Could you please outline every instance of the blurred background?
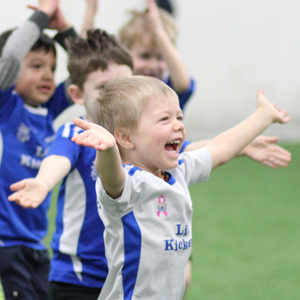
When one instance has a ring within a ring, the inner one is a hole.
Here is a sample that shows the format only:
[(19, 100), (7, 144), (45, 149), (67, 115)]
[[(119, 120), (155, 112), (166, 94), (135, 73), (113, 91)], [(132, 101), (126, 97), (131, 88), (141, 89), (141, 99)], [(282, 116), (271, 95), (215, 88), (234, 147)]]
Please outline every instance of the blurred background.
[[(268, 99), (283, 108), (288, 110), (292, 121), (284, 126), (275, 124), (268, 129), (266, 134), (279, 136), (282, 142), (300, 142), (300, 109), (298, 108), (300, 96), (300, 36), (298, 32), (300, 27), (300, 2), (296, 0), (283, 1), (257, 0), (248, 1), (232, 0), (223, 1), (219, 0), (204, 1), (200, 0), (173, 0), (174, 17), (178, 26), (179, 34), (177, 45), (189, 72), (195, 78), (197, 87), (194, 95), (185, 110), (185, 121), (188, 139), (193, 140), (212, 137), (236, 124), (255, 110), (256, 106), (256, 95), (258, 88), (263, 88)], [(100, 6), (95, 22), (96, 26), (106, 30), (111, 33), (116, 33), (121, 26), (129, 17), (128, 9), (144, 9), (146, 5), (146, 0), (99, 0)], [(0, 0), (0, 31), (16, 26), (22, 21), (27, 19), (33, 11), (25, 7), (29, 4), (37, 4), (38, 0), (12, 0), (8, 1)], [(79, 32), (81, 27), (85, 10), (85, 0), (61, 0), (62, 6), (67, 17)], [(57, 82), (64, 80), (68, 75), (66, 68), (66, 54), (59, 47)], [(77, 106), (57, 120), (56, 126), (78, 114), (82, 114), (82, 108)]]

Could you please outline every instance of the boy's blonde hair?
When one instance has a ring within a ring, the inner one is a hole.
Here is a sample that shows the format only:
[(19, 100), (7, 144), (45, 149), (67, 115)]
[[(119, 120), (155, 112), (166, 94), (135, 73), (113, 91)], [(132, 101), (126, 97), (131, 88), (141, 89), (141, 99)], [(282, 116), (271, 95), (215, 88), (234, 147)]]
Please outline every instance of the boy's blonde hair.
[(102, 90), (98, 99), (97, 123), (107, 129), (110, 133), (114, 134), (116, 128), (137, 129), (141, 115), (149, 100), (162, 95), (177, 97), (177, 94), (168, 86), (160, 80), (146, 76), (130, 76), (132, 77), (120, 78), (109, 81)]
[[(122, 44), (130, 50), (136, 41), (143, 39), (145, 35), (150, 36), (152, 44), (156, 46), (156, 39), (154, 34), (150, 27), (150, 22), (148, 14), (148, 9), (143, 12), (131, 11), (132, 17), (128, 22), (123, 25), (119, 31), (118, 35), (120, 40)], [(163, 25), (165, 30), (171, 41), (175, 44), (177, 37), (177, 28), (175, 23), (171, 15), (163, 9), (159, 9), (159, 14)]]

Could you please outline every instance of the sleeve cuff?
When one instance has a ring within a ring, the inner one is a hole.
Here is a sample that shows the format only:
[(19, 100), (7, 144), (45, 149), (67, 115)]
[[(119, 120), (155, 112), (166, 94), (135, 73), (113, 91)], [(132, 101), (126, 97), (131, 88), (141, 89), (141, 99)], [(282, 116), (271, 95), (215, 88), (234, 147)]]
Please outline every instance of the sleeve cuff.
[(48, 18), (47, 14), (46, 14), (43, 12), (38, 10), (36, 11), (35, 11), (33, 15), (29, 18), (29, 20), (35, 23), (36, 23), (39, 28), (41, 32), (47, 27), (49, 19)]
[(78, 38), (78, 36), (74, 28), (72, 26), (71, 28), (61, 33), (59, 33), (54, 36), (54, 40), (56, 40), (66, 51), (67, 49), (67, 47), (66, 42), (68, 38), (74, 39)]

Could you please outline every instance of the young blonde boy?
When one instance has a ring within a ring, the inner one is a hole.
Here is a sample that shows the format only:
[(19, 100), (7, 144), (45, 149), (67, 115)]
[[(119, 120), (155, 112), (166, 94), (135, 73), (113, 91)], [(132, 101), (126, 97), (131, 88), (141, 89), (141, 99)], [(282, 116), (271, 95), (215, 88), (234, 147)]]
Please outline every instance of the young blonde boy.
[(211, 171), (218, 166), (227, 162), (235, 156), (258, 135), (275, 122), (284, 123), (289, 121), (286, 111), (281, 112), (264, 97), (262, 90), (258, 92), (257, 103), (258, 107), (256, 111), (241, 123), (214, 138), (203, 148), (178, 155), (185, 138), (185, 131), (182, 119), (182, 114), (176, 93), (159, 80), (148, 77), (135, 76), (130, 78), (118, 79), (105, 85), (97, 103), (93, 103), (101, 126), (76, 119), (74, 123), (86, 131), (71, 139), (79, 145), (91, 147), (97, 150), (95, 165), (99, 176), (97, 183), (98, 211), (105, 226), (105, 242), (109, 273), (99, 299), (182, 299), (184, 293), (186, 265), (191, 252), (192, 242), (191, 226), (192, 214), (192, 204), (188, 189), (189, 185), (207, 180)]
[(176, 25), (171, 15), (164, 10), (157, 7), (154, 0), (147, 0), (148, 4), (148, 9), (143, 12), (132, 11), (132, 17), (119, 31), (119, 37), (122, 44), (128, 48), (133, 58), (134, 64), (134, 75), (150, 76), (165, 81), (178, 95), (181, 109), (184, 110), (186, 104), (190, 99), (195, 88), (194, 80), (189, 75), (185, 65), (175, 45), (177, 34), (177, 30)]

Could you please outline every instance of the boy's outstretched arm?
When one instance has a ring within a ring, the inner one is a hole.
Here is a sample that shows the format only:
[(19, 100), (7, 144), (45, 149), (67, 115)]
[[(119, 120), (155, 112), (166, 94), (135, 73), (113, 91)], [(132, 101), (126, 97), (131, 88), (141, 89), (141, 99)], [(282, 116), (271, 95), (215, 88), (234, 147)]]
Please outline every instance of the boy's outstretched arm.
[(258, 136), (247, 146), (238, 154), (240, 156), (245, 155), (253, 160), (272, 168), (284, 167), (288, 167), (288, 165), (291, 160), (291, 153), (278, 145), (276, 145), (279, 139), (278, 137), (274, 137)]
[[(291, 160), (291, 153), (283, 148), (276, 144), (280, 138), (276, 137), (258, 136), (236, 156), (247, 156), (253, 160), (260, 163), (273, 168), (284, 167), (288, 167), (288, 165)], [(211, 140), (201, 140), (199, 141), (193, 142), (184, 148), (183, 152), (192, 151), (206, 146)]]
[(91, 123), (90, 123), (78, 118), (74, 120), (74, 124), (86, 131), (72, 138), (72, 141), (79, 145), (94, 148), (97, 152), (96, 156), (95, 165), (103, 186), (109, 196), (113, 198), (116, 198), (120, 196), (123, 190), (125, 182), (125, 172), (122, 166), (121, 158), (119, 152), (116, 142), (116, 140), (114, 136), (101, 126)]
[(13, 184), (10, 187), (11, 190), (15, 192), (8, 197), (8, 200), (17, 202), (20, 205), (25, 208), (35, 208), (39, 206), (45, 199), (47, 195), (61, 179), (65, 177), (69, 172), (71, 168), (71, 164), (68, 158), (63, 156), (54, 155), (50, 155), (43, 160), (38, 173), (35, 178), (28, 178)]
[(190, 87), (190, 83), (191, 81), (185, 65), (176, 47), (172, 42), (163, 27), (162, 23), (160, 19), (159, 12), (158, 8), (154, 0), (147, 0), (149, 9), (149, 17), (151, 21), (152, 27), (157, 39), (157, 44), (159, 48), (162, 52), (170, 73), (170, 77), (172, 84), (173, 89), (177, 92), (183, 92), (187, 91)]
[(85, 0), (86, 4), (86, 9), (82, 26), (80, 35), (81, 35), (82, 38), (86, 38), (87, 37), (86, 32), (91, 29), (94, 29), (95, 27), (94, 20), (95, 22), (95, 15), (97, 14), (98, 8), (98, 1), (100, 0)]
[(279, 108), (269, 102), (264, 95), (262, 89), (259, 89), (257, 96), (257, 105), (258, 107), (256, 111), (246, 119), (237, 125), (214, 138), (206, 147), (210, 151), (212, 158), (212, 170), (218, 166), (227, 162), (231, 159), (239, 154), (241, 150), (247, 146), (253, 139), (269, 127), (273, 123), (277, 122), (283, 124), (289, 122), (290, 118), (287, 115), (287, 111), (280, 112)]

